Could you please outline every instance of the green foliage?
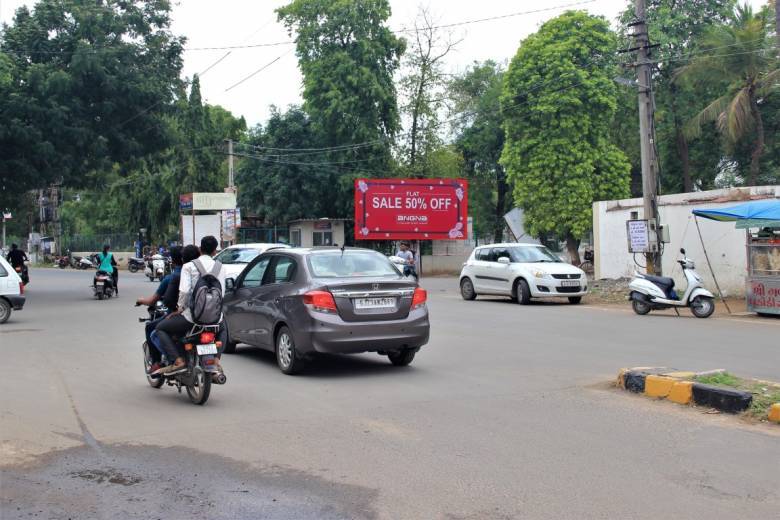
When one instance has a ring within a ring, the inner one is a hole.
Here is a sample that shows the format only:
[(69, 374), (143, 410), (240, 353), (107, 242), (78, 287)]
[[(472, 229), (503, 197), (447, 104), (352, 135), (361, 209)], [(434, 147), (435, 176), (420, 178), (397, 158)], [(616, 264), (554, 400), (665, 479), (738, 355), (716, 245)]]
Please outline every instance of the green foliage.
[(611, 141), (610, 129), (617, 106), (614, 67), (605, 59), (616, 51), (616, 38), (604, 19), (581, 12), (568, 12), (543, 24), (538, 32), (524, 40), (505, 75), (501, 100), (506, 138), (501, 160), (514, 187), (515, 200), (524, 210), (529, 233), (539, 236), (548, 232), (578, 240), (591, 229), (593, 201), (628, 197), (630, 165), (624, 153)]
[(475, 63), (462, 74), (453, 78), (449, 85), (449, 93), (453, 101), (453, 113), (459, 115), (454, 118), (455, 145), (464, 156), (466, 176), (471, 180), (470, 195), (470, 211), (474, 218), (474, 232), (477, 237), (490, 237), (496, 242), (501, 241), (505, 225), (503, 216), (511, 204), (511, 187), (507, 181), (505, 169), (499, 162), (504, 143), (504, 132), (500, 107), (500, 100), (504, 73), (501, 67), (492, 60), (481, 63)]
[(279, 18), (296, 38), (296, 50), (303, 77), (303, 108), (310, 118), (314, 129), (325, 146), (333, 146), (376, 141), (375, 146), (365, 147), (354, 153), (362, 161), (365, 168), (382, 171), (390, 164), (390, 144), (399, 127), (399, 119), (393, 75), (398, 68), (400, 57), (405, 47), (404, 41), (395, 36), (385, 24), (391, 13), (388, 0), (293, 0), (290, 4), (277, 10)]
[(116, 162), (131, 163), (139, 157), (168, 146), (169, 138), (158, 126), (161, 110), (150, 110), (158, 106), (163, 109), (169, 104), (181, 70), (183, 40), (170, 33), (170, 3), (166, 0), (85, 3), (71, 0), (40, 0), (32, 12), (25, 7), (18, 9), (12, 25), (4, 27), (0, 40), (0, 121), (0, 177), (3, 181), (2, 205), (10, 205), (18, 194), (62, 178), (66, 184), (83, 187), (96, 185), (104, 170)]

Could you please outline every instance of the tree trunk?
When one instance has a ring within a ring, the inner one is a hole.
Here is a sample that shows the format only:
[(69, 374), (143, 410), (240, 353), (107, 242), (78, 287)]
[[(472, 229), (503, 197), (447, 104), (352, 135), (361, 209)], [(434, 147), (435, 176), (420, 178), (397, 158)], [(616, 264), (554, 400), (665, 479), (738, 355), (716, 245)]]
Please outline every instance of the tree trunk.
[(497, 197), (495, 211), (494, 240), (498, 244), (503, 241), (504, 220), (503, 217), (506, 212), (505, 205), (507, 190), (506, 174), (501, 166), (495, 164), (496, 172)]
[(684, 192), (693, 192), (693, 183), (690, 172), (689, 149), (688, 142), (679, 126), (676, 130), (677, 132), (677, 136), (676, 143), (678, 156), (681, 162), (683, 182), (683, 188)]
[(580, 240), (575, 238), (569, 233), (567, 233), (566, 238), (566, 245), (569, 255), (571, 262), (575, 265), (579, 265), (581, 262), (579, 254), (579, 250)]
[(763, 123), (756, 99), (753, 91), (751, 89), (750, 96), (750, 101), (751, 113), (755, 121), (756, 133), (756, 138), (753, 151), (751, 155), (751, 161), (749, 183), (750, 186), (755, 186), (757, 182), (760, 168), (760, 160), (764, 150), (765, 139)]

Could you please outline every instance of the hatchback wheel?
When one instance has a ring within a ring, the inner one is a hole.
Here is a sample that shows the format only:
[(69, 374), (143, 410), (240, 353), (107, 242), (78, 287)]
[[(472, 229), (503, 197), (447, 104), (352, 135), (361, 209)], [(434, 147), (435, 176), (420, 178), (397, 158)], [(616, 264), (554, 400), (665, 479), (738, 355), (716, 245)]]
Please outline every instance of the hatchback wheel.
[(462, 299), (470, 301), (475, 299), (477, 295), (474, 289), (472, 281), (467, 277), (463, 278), (460, 284)]
[(530, 288), (527, 282), (523, 279), (521, 279), (516, 282), (515, 288), (516, 300), (518, 304), (526, 305), (530, 303), (531, 299), (531, 295)]
[(277, 363), (281, 371), (289, 376), (300, 372), (303, 368), (304, 361), (298, 355), (296, 351), (293, 337), (288, 327), (284, 326), (279, 330), (276, 341), (276, 353)]
[(414, 350), (403, 350), (399, 352), (389, 353), (388, 357), (391, 363), (395, 366), (408, 366), (413, 360), (416, 354)]

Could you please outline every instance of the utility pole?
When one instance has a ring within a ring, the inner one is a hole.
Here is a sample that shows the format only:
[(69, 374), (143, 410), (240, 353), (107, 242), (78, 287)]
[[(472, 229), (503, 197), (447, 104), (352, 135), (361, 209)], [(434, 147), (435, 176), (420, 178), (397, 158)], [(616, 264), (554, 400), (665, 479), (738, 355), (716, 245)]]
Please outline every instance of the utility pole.
[(228, 149), (228, 165), (229, 169), (228, 174), (228, 187), (231, 188), (235, 187), (234, 180), (234, 162), (233, 147), (233, 143), (232, 139), (227, 139)]
[(638, 98), (643, 196), (644, 218), (650, 222), (654, 221), (656, 225), (649, 224), (649, 233), (654, 234), (655, 251), (646, 252), (647, 273), (661, 275), (661, 262), (659, 232), (659, 220), (657, 203), (658, 181), (658, 162), (655, 150), (654, 103), (652, 88), (652, 67), (649, 57), (650, 44), (646, 18), (646, 0), (635, 0), (635, 9), (636, 21), (632, 23), (634, 27), (634, 46), (637, 51), (637, 59), (636, 66), (638, 86)]

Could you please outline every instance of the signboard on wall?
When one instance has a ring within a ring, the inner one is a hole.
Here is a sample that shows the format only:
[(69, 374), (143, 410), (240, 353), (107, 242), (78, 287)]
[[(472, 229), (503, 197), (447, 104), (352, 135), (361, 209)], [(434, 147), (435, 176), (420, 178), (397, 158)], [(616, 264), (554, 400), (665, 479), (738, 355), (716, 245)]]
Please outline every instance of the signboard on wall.
[(650, 251), (650, 243), (648, 221), (646, 220), (630, 220), (626, 222), (629, 250), (630, 253), (645, 253)]
[(468, 182), (463, 179), (356, 179), (355, 184), (355, 240), (464, 240), (468, 238)]

